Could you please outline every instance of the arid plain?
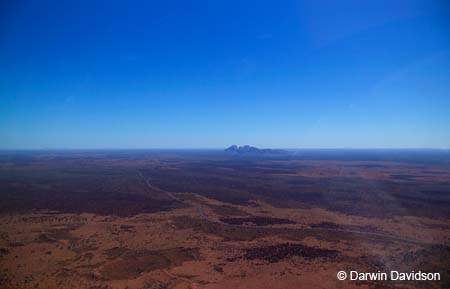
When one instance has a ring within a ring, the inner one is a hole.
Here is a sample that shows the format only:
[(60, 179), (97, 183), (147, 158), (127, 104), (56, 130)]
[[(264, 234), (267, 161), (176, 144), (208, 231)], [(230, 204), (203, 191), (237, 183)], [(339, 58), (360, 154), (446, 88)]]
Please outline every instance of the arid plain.
[[(94, 289), (125, 288), (133, 289), (156, 288), (396, 288), (450, 288), (450, 155), (444, 151), (306, 151), (285, 154), (235, 155), (217, 151), (83, 151), (61, 152), (4, 152), (0, 154), (0, 288), (85, 288)], [(410, 271), (440, 272), (441, 281), (339, 281), (335, 275), (340, 270), (366, 272)]]

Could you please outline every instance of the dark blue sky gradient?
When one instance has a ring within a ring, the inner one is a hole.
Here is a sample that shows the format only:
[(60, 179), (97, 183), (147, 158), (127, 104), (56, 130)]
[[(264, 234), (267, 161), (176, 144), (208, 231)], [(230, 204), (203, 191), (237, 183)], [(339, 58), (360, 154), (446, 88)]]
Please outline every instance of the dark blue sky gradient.
[(354, 1), (79, 1), (12, 1), (0, 5), (0, 149), (44, 148), (196, 148), (223, 147), (233, 143), (272, 147), (369, 148), (450, 147), (450, 9), (446, 1)]

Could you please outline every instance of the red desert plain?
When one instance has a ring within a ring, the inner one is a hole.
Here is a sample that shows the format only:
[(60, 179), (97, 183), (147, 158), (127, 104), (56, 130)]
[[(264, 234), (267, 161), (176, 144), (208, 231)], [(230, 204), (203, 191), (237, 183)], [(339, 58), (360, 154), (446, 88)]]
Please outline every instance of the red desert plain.
[[(450, 288), (450, 158), (448, 154), (432, 151), (380, 151), (308, 150), (296, 152), (260, 151), (250, 152), (194, 151), (81, 151), (0, 153), (0, 287), (7, 289), (26, 288), (147, 289), (308, 288)], [(439, 273), (439, 280), (390, 280), (392, 271), (403, 273)], [(388, 280), (371, 280), (370, 276), (359, 274), (371, 272), (388, 274)], [(337, 273), (343, 270), (347, 275), (345, 280), (339, 280)]]

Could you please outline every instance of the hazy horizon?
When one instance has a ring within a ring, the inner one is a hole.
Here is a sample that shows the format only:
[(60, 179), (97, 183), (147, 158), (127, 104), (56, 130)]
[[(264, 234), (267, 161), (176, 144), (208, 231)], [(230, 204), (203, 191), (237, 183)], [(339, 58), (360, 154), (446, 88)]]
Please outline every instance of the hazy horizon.
[[(50, 148), (52, 147), (40, 148), (0, 148), (0, 151), (107, 151), (109, 150), (114, 151), (131, 150), (129, 151), (137, 150), (135, 151), (144, 150), (206, 150), (223, 151), (231, 145), (227, 146), (219, 147), (127, 147), (96, 147), (98, 148), (90, 147), (72, 147), (74, 148), (66, 147), (58, 147)], [(353, 150), (357, 151), (372, 150), (380, 150), (393, 151), (397, 150), (414, 151), (450, 151), (450, 148), (426, 147), (277, 147), (259, 146), (249, 145), (261, 149), (278, 149), (291, 151), (300, 150)]]

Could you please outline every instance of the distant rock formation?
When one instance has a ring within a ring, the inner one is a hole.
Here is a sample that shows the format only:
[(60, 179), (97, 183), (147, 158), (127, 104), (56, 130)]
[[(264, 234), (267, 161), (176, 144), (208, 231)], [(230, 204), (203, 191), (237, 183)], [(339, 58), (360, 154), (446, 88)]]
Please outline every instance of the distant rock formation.
[(224, 152), (235, 154), (255, 155), (268, 154), (286, 154), (287, 152), (288, 151), (277, 149), (261, 149), (251, 146), (247, 145), (241, 146), (233, 145), (224, 150), (226, 151)]

